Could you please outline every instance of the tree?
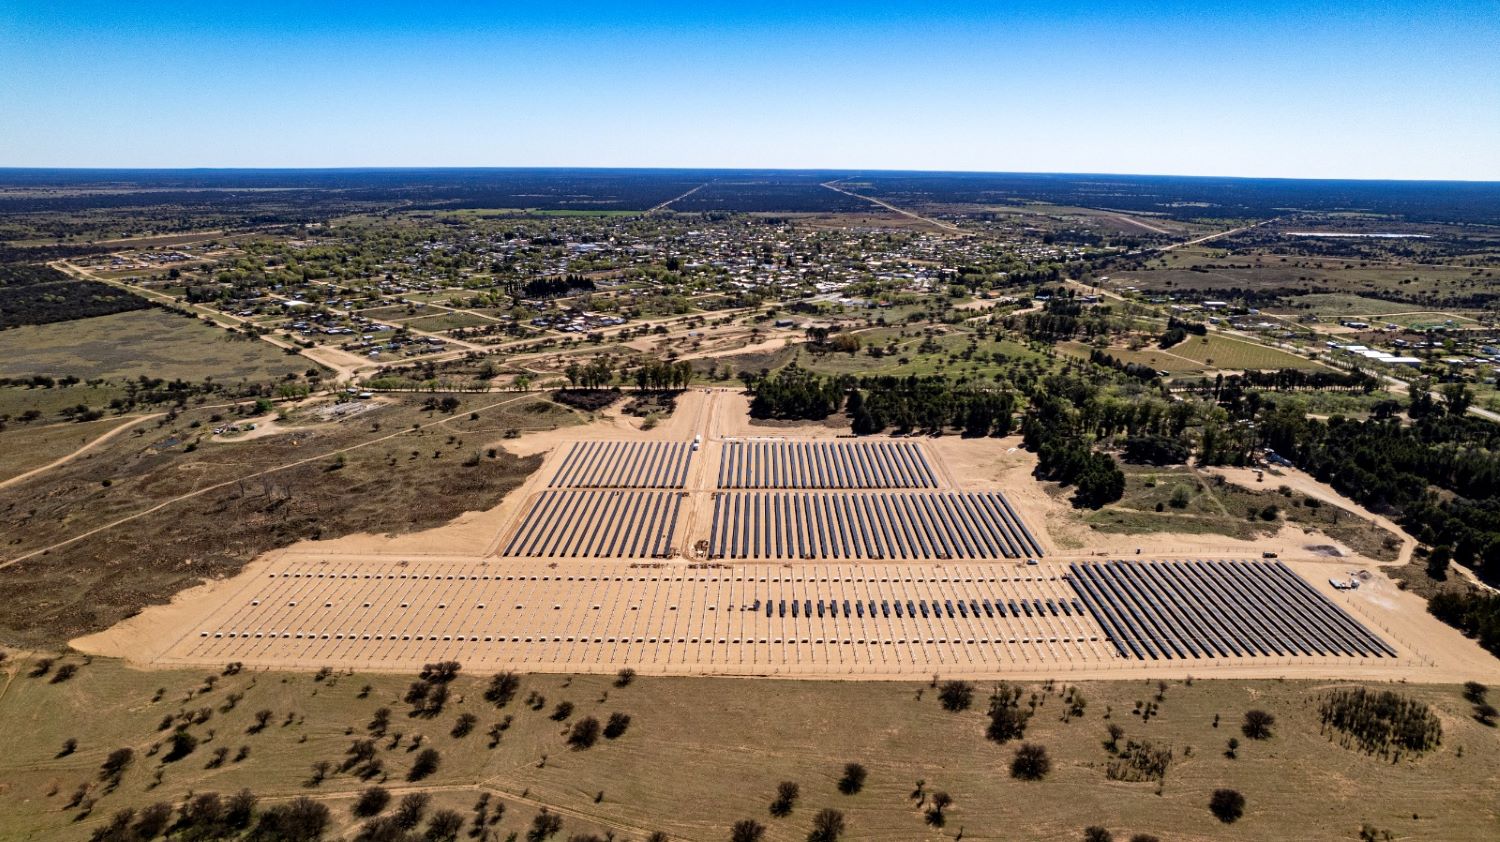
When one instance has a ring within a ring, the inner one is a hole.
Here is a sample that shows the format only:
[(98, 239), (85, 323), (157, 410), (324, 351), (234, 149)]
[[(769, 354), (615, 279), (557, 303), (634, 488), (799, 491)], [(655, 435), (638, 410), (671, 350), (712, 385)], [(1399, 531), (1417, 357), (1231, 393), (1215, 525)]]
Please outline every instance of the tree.
[(1275, 717), (1269, 713), (1255, 708), (1245, 713), (1241, 731), (1248, 739), (1263, 740), (1272, 736), (1271, 729), (1275, 722)]
[(418, 792), (405, 795), (398, 805), (393, 817), (397, 826), (403, 829), (409, 830), (417, 827), (425, 813), (431, 797), (426, 793)]
[(321, 839), (329, 824), (330, 816), (327, 806), (306, 797), (300, 797), (287, 804), (278, 804), (262, 812), (254, 830), (248, 838), (253, 842), (312, 842)]
[(998, 743), (1003, 743), (1023, 737), (1030, 717), (1030, 712), (1011, 704), (997, 702), (992, 702), (990, 713), (990, 723), (986, 730), (987, 738)]
[(944, 709), (951, 712), (958, 712), (968, 709), (972, 703), (973, 685), (964, 681), (949, 681), (943, 683), (939, 689), (939, 700)]
[(618, 688), (622, 688), (630, 685), (634, 680), (636, 676), (636, 672), (633, 668), (626, 667), (618, 671), (614, 685)]
[(845, 831), (846, 824), (844, 816), (840, 811), (829, 809), (823, 809), (815, 816), (812, 828), (807, 837), (807, 842), (837, 842)]
[(1440, 545), (1431, 549), (1426, 565), (1426, 571), (1429, 577), (1439, 581), (1445, 580), (1452, 555), (1451, 548), (1446, 545)]
[(351, 811), (354, 816), (361, 818), (366, 818), (377, 815), (385, 810), (391, 799), (390, 791), (378, 786), (372, 786), (362, 791), (351, 807)]
[(1213, 815), (1222, 822), (1228, 824), (1235, 822), (1243, 815), (1245, 804), (1245, 797), (1237, 791), (1232, 789), (1216, 789), (1211, 796), (1209, 803), (1209, 808)]
[(1017, 748), (1011, 764), (1011, 776), (1023, 780), (1041, 780), (1050, 772), (1050, 760), (1045, 748), (1041, 745), (1029, 743), (1024, 743)]
[(1105, 828), (1097, 825), (1087, 827), (1084, 831), (1082, 838), (1084, 842), (1113, 842), (1113, 836), (1111, 832)]
[(840, 792), (846, 795), (854, 795), (862, 790), (867, 777), (867, 769), (859, 763), (847, 763), (844, 768), (842, 777), (837, 784)]
[(532, 824), (526, 835), (527, 842), (541, 842), (554, 836), (561, 831), (562, 821), (560, 816), (543, 808), (533, 819)]
[(100, 779), (112, 785), (118, 785), (120, 779), (127, 768), (134, 762), (134, 750), (125, 746), (110, 752), (100, 768)]
[(603, 736), (608, 739), (612, 740), (617, 739), (625, 733), (629, 726), (632, 718), (627, 714), (619, 712), (614, 712), (610, 716), (603, 729)]
[(438, 770), (441, 759), (440, 753), (436, 749), (426, 748), (419, 753), (407, 775), (407, 780), (415, 782), (427, 778)]
[(453, 810), (439, 810), (433, 814), (429, 820), (428, 826), (423, 838), (427, 842), (452, 842), (456, 839), (464, 824), (464, 817)]
[(472, 732), (474, 726), (477, 722), (477, 716), (466, 712), (459, 716), (449, 734), (455, 738), (463, 738)]
[(778, 784), (776, 797), (773, 801), (769, 809), (771, 815), (780, 818), (790, 814), (800, 794), (800, 787), (795, 782), (783, 781)]
[(763, 839), (766, 828), (758, 822), (752, 819), (744, 819), (735, 823), (731, 829), (730, 842), (759, 842)]
[(599, 721), (590, 715), (577, 721), (572, 728), (567, 738), (567, 742), (576, 750), (585, 750), (594, 746), (599, 737), (601, 729)]
[(513, 672), (503, 672), (493, 676), (484, 693), (484, 698), (499, 708), (505, 707), (513, 698), (520, 686), (520, 680)]

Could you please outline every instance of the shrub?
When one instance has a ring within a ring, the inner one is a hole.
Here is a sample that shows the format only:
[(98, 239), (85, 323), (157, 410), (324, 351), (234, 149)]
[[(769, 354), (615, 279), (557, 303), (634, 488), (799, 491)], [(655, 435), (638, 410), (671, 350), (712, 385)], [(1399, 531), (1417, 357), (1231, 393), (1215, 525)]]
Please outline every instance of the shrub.
[(484, 693), (485, 700), (490, 702), (497, 707), (504, 707), (511, 701), (519, 689), (521, 680), (512, 672), (503, 672), (492, 677), (488, 686)]
[(618, 738), (623, 735), (628, 728), (631, 722), (631, 717), (627, 714), (616, 712), (611, 714), (603, 730), (603, 736), (608, 739), (613, 740)]
[(970, 683), (962, 681), (949, 681), (942, 684), (939, 691), (939, 699), (943, 708), (948, 711), (957, 712), (965, 710), (971, 706), (973, 693), (973, 687)]
[(841, 793), (848, 795), (856, 794), (862, 790), (867, 777), (867, 769), (859, 763), (847, 763), (844, 768), (842, 777), (838, 783), (838, 788)]
[(385, 788), (374, 786), (366, 789), (361, 792), (351, 807), (351, 811), (354, 816), (361, 818), (366, 818), (377, 815), (385, 810), (391, 799), (390, 793)]
[(795, 782), (783, 781), (778, 784), (776, 797), (770, 807), (771, 815), (780, 818), (790, 814), (800, 794), (800, 787)]
[(1245, 712), (1241, 730), (1247, 738), (1258, 740), (1269, 739), (1272, 735), (1271, 729), (1275, 722), (1275, 717), (1270, 713), (1256, 709)]
[(815, 816), (812, 828), (807, 837), (807, 842), (837, 842), (844, 832), (846, 825), (844, 816), (841, 812), (831, 809), (823, 809)]
[(1211, 796), (1209, 803), (1209, 808), (1213, 815), (1222, 822), (1227, 824), (1235, 822), (1244, 814), (1245, 800), (1242, 794), (1235, 790), (1229, 789), (1216, 789)]
[(430, 776), (438, 770), (441, 759), (440, 753), (436, 749), (428, 748), (421, 751), (417, 756), (407, 776), (408, 781), (420, 781)]
[(575, 723), (568, 735), (567, 740), (568, 744), (576, 750), (585, 750), (592, 747), (598, 740), (601, 729), (600, 723), (596, 718), (589, 716), (581, 719)]
[(1113, 842), (1113, 836), (1107, 829), (1100, 826), (1090, 826), (1085, 829), (1082, 838), (1084, 842)]
[(1044, 747), (1036, 744), (1024, 743), (1016, 749), (1011, 765), (1011, 776), (1023, 780), (1041, 780), (1050, 772), (1050, 760)]
[(752, 819), (744, 819), (735, 823), (731, 829), (730, 842), (759, 842), (763, 839), (766, 828), (758, 822)]

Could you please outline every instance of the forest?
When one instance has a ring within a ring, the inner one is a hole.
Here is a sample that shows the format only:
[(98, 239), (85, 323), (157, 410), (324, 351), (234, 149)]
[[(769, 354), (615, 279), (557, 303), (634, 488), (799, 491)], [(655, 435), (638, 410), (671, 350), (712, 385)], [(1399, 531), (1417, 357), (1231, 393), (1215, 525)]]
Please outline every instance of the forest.
[(26, 325), (38, 325), (147, 308), (154, 305), (140, 297), (99, 282), (75, 279), (49, 266), (22, 264), (0, 264), (0, 329)]

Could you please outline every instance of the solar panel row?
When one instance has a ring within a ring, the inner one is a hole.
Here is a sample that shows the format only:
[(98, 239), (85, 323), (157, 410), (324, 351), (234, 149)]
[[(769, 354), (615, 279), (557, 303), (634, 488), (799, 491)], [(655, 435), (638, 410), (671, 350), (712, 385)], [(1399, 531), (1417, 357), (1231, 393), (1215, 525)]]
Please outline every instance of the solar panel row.
[(1395, 650), (1279, 561), (1274, 563), (1211, 561), (1137, 562), (1071, 563), (1071, 582), (1123, 656), (1147, 659), (1305, 655), (1376, 657), (1397, 655)]
[(670, 555), (682, 497), (682, 492), (608, 490), (548, 491), (538, 495), (519, 527), (501, 553), (505, 556), (625, 558), (632, 557), (666, 557)]
[(919, 445), (909, 441), (822, 442), (817, 441), (726, 441), (720, 463), (718, 488), (858, 489), (881, 488), (933, 488), (938, 486), (937, 478)]
[(757, 559), (991, 559), (1041, 555), (1041, 547), (999, 492), (860, 493), (739, 492), (716, 494), (709, 546), (710, 558)]
[(680, 488), (684, 486), (693, 451), (691, 442), (651, 442), (590, 441), (573, 443), (549, 484), (553, 488)]

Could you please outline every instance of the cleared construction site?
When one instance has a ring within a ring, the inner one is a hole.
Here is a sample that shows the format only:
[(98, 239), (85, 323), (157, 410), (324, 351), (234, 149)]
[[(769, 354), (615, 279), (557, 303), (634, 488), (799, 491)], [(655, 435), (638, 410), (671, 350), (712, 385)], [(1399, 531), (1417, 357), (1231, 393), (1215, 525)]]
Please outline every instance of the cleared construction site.
[(1371, 627), (1368, 612), (1340, 605), (1349, 598), (1279, 561), (1140, 557), (1125, 561), (1066, 558), (998, 487), (961, 487), (937, 451), (925, 440), (707, 436), (668, 439), (582, 439), (551, 446), (541, 469), (500, 506), (487, 552), (469, 557), (411, 552), (351, 556), (303, 545), (274, 555), (176, 612), (148, 658), (159, 664), (203, 663), (403, 670), (449, 658), (477, 667), (584, 673), (630, 668), (664, 674), (859, 676), (1065, 674), (1127, 677), (1168, 669), (1281, 672), (1303, 668), (1354, 674), (1422, 663), (1402, 640)]

